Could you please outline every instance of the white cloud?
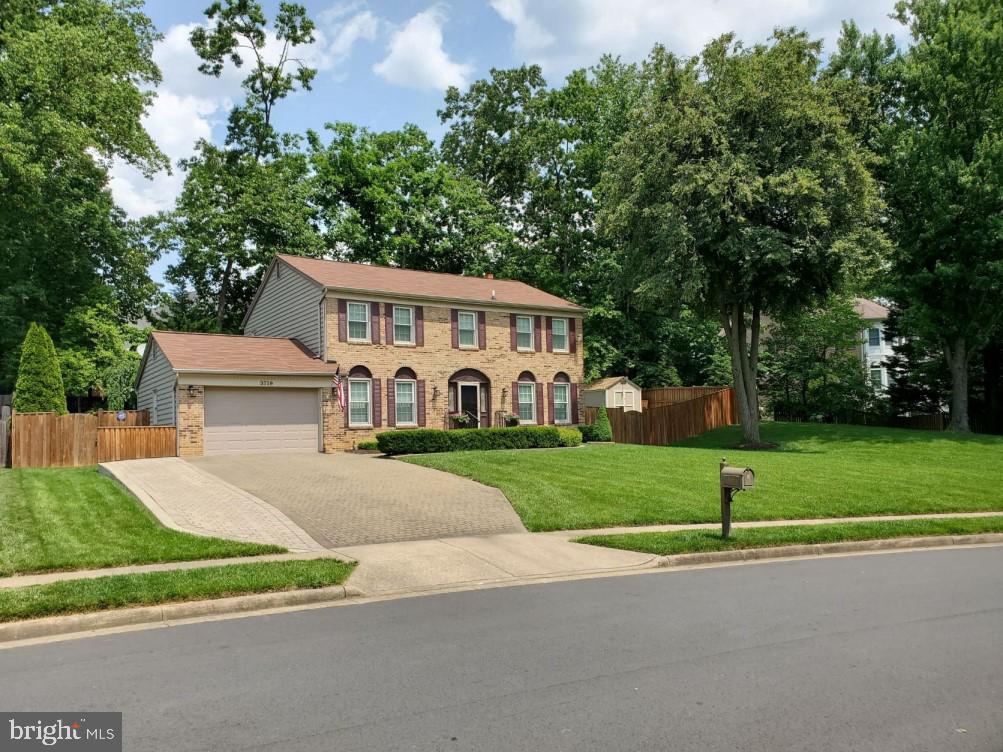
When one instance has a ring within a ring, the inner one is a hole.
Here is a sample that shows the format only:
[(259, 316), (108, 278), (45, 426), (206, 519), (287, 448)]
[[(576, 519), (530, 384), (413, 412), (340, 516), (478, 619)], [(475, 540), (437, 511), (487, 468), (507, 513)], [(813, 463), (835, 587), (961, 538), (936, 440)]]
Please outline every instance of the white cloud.
[(442, 27), (446, 20), (445, 14), (441, 7), (434, 6), (415, 15), (401, 28), (392, 35), (386, 57), (374, 66), (373, 70), (387, 81), (399, 85), (422, 89), (443, 90), (450, 86), (465, 86), (474, 67), (470, 64), (454, 62), (443, 48)]
[[(219, 78), (202, 74), (197, 68), (201, 61), (191, 47), (189, 36), (198, 23), (171, 26), (154, 48), (153, 57), (164, 75), (156, 99), (144, 119), (145, 127), (172, 163), (172, 174), (163, 171), (148, 179), (129, 165), (115, 162), (110, 171), (110, 185), (116, 202), (133, 218), (172, 208), (183, 184), (184, 175), (176, 166), (178, 161), (191, 155), (198, 139), (212, 140), (220, 135), (229, 110), (241, 95), (241, 83), (248, 73), (249, 62), (238, 68), (227, 62)], [(383, 23), (370, 12), (353, 3), (334, 6), (318, 15), (315, 43), (295, 50), (295, 55), (307, 65), (328, 72), (333, 71), (347, 59), (358, 41), (374, 41)], [(277, 60), (283, 44), (269, 32), (263, 56), (269, 60)]]
[(842, 19), (854, 18), (863, 29), (894, 33), (899, 26), (887, 17), (893, 9), (892, 1), (854, 0), (820, 2), (816, 0), (720, 0), (698, 3), (681, 0), (550, 0), (545, 3), (528, 0), (489, 0), (500, 17), (513, 26), (513, 49), (522, 60), (541, 64), (550, 76), (563, 75), (572, 69), (595, 63), (601, 54), (608, 52), (632, 60), (643, 59), (655, 43), (662, 43), (677, 54), (696, 54), (709, 40), (732, 30), (746, 44), (765, 40), (775, 27), (797, 26), (825, 39), (827, 49), (833, 49)]

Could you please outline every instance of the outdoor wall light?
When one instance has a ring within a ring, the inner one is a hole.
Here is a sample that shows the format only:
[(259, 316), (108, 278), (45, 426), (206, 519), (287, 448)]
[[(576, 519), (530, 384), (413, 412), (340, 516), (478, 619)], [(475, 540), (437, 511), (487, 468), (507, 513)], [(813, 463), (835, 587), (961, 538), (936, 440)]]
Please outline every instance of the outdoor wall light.
[(434, 401), (438, 398), (439, 394), (439, 390), (440, 391), (438, 386), (434, 385), (433, 387), (432, 400)]
[(195, 385), (188, 385), (187, 390), (189, 398), (195, 398), (198, 394), (198, 387)]

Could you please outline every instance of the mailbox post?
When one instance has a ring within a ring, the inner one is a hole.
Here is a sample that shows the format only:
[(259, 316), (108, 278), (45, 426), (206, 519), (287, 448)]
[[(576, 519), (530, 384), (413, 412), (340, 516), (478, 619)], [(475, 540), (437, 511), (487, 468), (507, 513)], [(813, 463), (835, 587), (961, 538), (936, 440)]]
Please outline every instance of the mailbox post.
[(729, 467), (726, 458), (722, 458), (719, 468), (720, 474), (720, 491), (722, 530), (722, 537), (726, 539), (730, 536), (731, 524), (731, 506), (733, 495), (739, 491), (750, 490), (755, 487), (755, 472), (750, 468)]

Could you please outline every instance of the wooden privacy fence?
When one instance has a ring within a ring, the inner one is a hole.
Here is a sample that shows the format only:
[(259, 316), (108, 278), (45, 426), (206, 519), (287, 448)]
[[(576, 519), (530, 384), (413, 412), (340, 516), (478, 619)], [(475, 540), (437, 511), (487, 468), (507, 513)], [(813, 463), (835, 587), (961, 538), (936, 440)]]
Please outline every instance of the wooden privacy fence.
[(11, 464), (13, 468), (64, 467), (84, 466), (109, 461), (172, 456), (176, 456), (176, 430), (174, 426), (123, 425), (124, 421), (113, 426), (100, 426), (101, 418), (96, 414), (13, 413), (11, 425)]
[[(150, 426), (150, 415), (148, 410), (136, 410), (108, 411), (100, 410), (97, 412), (98, 422), (98, 427), (102, 428), (107, 427), (119, 427)], [(120, 413), (123, 417), (123, 420), (119, 420)]]
[(646, 407), (651, 408), (680, 403), (719, 392), (728, 387), (720, 386), (697, 386), (693, 387), (665, 387), (642, 389), (642, 398), (646, 403)]
[[(683, 401), (647, 409), (643, 411), (625, 411), (621, 408), (606, 408), (612, 429), (614, 442), (655, 445), (668, 445), (689, 437), (698, 435), (722, 426), (738, 424), (739, 420), (732, 388), (717, 387), (703, 395)], [(585, 423), (594, 423), (598, 408), (585, 408)]]

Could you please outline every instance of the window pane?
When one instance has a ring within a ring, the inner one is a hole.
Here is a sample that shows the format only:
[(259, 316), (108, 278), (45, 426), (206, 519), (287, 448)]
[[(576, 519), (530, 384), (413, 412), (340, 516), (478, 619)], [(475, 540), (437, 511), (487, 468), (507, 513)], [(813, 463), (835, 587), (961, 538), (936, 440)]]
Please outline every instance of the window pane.
[(465, 346), (476, 346), (477, 342), (476, 335), (476, 317), (473, 312), (458, 312), (458, 324), (459, 344)]
[(409, 307), (398, 307), (394, 306), (394, 334), (395, 342), (409, 343), (413, 342), (413, 310)]
[(416, 422), (415, 417), (415, 385), (413, 381), (395, 381), (395, 406), (396, 420), (397, 424), (412, 424)]
[(555, 421), (562, 422), (567, 422), (569, 419), (569, 387), (565, 384), (555, 384), (554, 389), (554, 399)]
[(519, 419), (525, 421), (533, 421), (535, 418), (535, 384), (527, 383), (519, 383)]
[(880, 346), (881, 342), (881, 333), (880, 329), (876, 328), (870, 328), (868, 331), (869, 342), (869, 346), (876, 347)]
[(882, 372), (881, 368), (872, 368), (870, 372), (872, 385), (877, 388), (879, 388), (883, 385)]
[(568, 350), (567, 324), (567, 319), (559, 318), (552, 319), (552, 336), (553, 346), (555, 350)]
[(360, 339), (364, 340), (369, 338), (369, 316), (368, 305), (364, 303), (350, 303), (348, 305), (348, 326), (350, 339)]
[(369, 401), (370, 388), (370, 384), (368, 380), (350, 380), (349, 385), (349, 419), (351, 424), (365, 425), (370, 423)]
[(532, 318), (527, 316), (517, 316), (516, 322), (517, 334), (517, 347), (523, 349), (532, 349), (533, 345), (532, 332)]

